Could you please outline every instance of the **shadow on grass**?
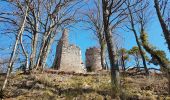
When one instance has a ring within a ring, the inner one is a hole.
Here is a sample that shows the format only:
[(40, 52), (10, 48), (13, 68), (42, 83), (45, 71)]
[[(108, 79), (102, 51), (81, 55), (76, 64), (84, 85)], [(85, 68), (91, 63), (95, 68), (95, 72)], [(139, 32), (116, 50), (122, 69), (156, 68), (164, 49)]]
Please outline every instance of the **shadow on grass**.
[[(4, 94), (8, 94), (3, 96), (5, 97), (3, 98), (17, 98), (19, 96), (27, 96), (27, 93), (31, 93), (31, 91), (37, 90), (41, 92), (41, 91), (45, 93), (46, 91), (50, 91), (53, 95), (64, 97), (71, 96), (71, 97), (75, 97), (82, 96), (84, 94), (94, 94), (94, 93), (98, 95), (100, 95), (104, 97), (106, 96), (110, 96), (111, 94), (112, 93), (108, 90), (98, 90), (91, 88), (86, 88), (86, 89), (82, 87), (75, 88), (71, 87), (65, 89), (60, 87), (57, 85), (53, 85), (53, 86), (50, 84), (45, 84), (34, 78), (24, 78), (28, 81), (32, 81), (33, 83), (30, 85), (29, 86), (25, 85), (26, 83), (21, 82), (16, 84), (12, 84), (13, 89), (10, 89), (10, 87), (8, 91), (8, 87)], [(37, 88), (36, 89), (35, 84), (40, 84), (44, 86), (44, 88)], [(42, 97), (40, 96), (44, 94), (42, 94), (38, 93), (34, 94), (37, 95), (37, 98)], [(55, 97), (53, 96), (51, 96), (51, 97)], [(50, 98), (50, 94), (49, 96)]]
[(64, 95), (68, 96), (66, 95), (76, 97), (80, 95), (83, 95), (84, 93), (88, 93), (86, 94), (91, 93), (96, 93), (104, 97), (108, 95), (109, 97), (111, 95), (110, 91), (103, 91), (105, 90), (101, 91), (92, 89), (88, 88), (90, 89), (78, 88), (70, 88), (66, 89), (58, 89), (58, 93), (60, 93), (57, 95)]

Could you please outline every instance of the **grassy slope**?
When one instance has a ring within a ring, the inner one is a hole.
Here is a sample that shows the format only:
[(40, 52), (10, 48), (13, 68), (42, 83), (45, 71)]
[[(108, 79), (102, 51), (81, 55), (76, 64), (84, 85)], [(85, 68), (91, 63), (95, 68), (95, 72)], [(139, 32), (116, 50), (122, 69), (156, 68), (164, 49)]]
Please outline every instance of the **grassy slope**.
[[(78, 75), (72, 75), (64, 74), (60, 75), (56, 74), (50, 74), (44, 73), (44, 74), (22, 75), (12, 75), (10, 78), (8, 86), (4, 94), (7, 100), (10, 99), (24, 100), (28, 99), (43, 100), (92, 100), (101, 100), (105, 99), (110, 100), (111, 91), (110, 88), (111, 88), (110, 83), (110, 78), (109, 74), (100, 74)], [(121, 84), (122, 86), (122, 97), (125, 97), (126, 99), (135, 100), (138, 98), (144, 100), (149, 99), (147, 100), (152, 100), (160, 98), (160, 99), (167, 98), (165, 99), (170, 100), (167, 96), (167, 79), (163, 77), (156, 77), (158, 78), (152, 77), (136, 76), (134, 77), (130, 77), (122, 78)]]

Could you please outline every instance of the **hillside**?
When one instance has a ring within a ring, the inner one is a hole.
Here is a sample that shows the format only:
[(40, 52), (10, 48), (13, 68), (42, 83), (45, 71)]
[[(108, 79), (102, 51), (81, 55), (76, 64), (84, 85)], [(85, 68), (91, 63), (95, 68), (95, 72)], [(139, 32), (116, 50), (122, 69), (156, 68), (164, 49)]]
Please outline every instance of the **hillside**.
[[(19, 72), (15, 73), (17, 74), (13, 74), (10, 78), (9, 83), (4, 94), (5, 94), (5, 100), (25, 100), (29, 99), (34, 100), (111, 100), (111, 92), (110, 79), (109, 72), (101, 72), (97, 74), (95, 73), (82, 74), (64, 73), (58, 73), (53, 74), (49, 73), (37, 74), (28, 75), (24, 75)], [(121, 84), (122, 86), (122, 99), (129, 100), (170, 100), (170, 97), (167, 96), (167, 88), (167, 80), (165, 77), (161, 76), (150, 76), (148, 77), (140, 75), (136, 75), (138, 76), (129, 76), (122, 78)], [(3, 76), (0, 77), (1, 85), (3, 81)]]

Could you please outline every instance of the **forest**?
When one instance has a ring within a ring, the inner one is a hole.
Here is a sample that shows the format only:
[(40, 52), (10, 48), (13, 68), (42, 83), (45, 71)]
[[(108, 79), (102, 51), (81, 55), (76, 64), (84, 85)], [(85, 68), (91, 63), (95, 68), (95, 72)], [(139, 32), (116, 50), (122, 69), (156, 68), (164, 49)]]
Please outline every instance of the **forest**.
[(77, 100), (170, 100), (170, 15), (170, 0), (0, 0), (0, 99), (5, 100)]

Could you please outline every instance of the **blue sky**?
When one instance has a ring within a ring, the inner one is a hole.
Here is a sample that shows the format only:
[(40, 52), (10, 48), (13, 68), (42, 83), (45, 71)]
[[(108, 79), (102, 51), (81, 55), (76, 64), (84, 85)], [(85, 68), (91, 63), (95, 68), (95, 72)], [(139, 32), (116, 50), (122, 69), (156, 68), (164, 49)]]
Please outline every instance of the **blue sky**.
[[(167, 45), (163, 36), (161, 27), (159, 22), (157, 18), (156, 12), (154, 8), (153, 1), (151, 1), (151, 6), (152, 8), (150, 9), (152, 14), (151, 19), (150, 19), (146, 30), (148, 33), (149, 42), (158, 49), (160, 49), (166, 52), (168, 58), (170, 58), (169, 52), (167, 46)], [(84, 28), (78, 26), (83, 26), (83, 24), (79, 25), (77, 25), (76, 29), (72, 29), (72, 31), (70, 31), (70, 35), (69, 39), (71, 43), (77, 44), (81, 48), (82, 52), (83, 60), (85, 59), (85, 55), (84, 54), (86, 49), (88, 48), (96, 45), (99, 46), (97, 41), (94, 38), (93, 32), (89, 30), (84, 30)], [(120, 33), (121, 37), (119, 37), (120, 45), (125, 48), (127, 49), (131, 49), (132, 47), (137, 45), (134, 36), (135, 35), (131, 32), (124, 31), (120, 30)], [(88, 7), (92, 7), (92, 5), (93, 4), (89, 3), (90, 6)]]
[[(98, 42), (93, 38), (96, 36), (94, 36), (92, 31), (86, 30), (80, 29), (82, 28), (78, 28), (76, 29), (75, 29), (71, 31), (70, 31), (69, 35), (69, 39), (70, 43), (75, 44), (81, 48), (82, 52), (82, 57), (84, 61), (85, 59), (85, 52), (87, 48), (92, 47), (97, 45), (98, 46), (99, 46)], [(159, 49), (164, 50), (166, 53), (168, 58), (170, 58), (168, 49), (167, 48), (167, 44), (166, 46), (165, 42), (162, 32), (159, 22), (152, 22), (148, 28), (147, 32), (148, 30), (149, 41), (152, 45)], [(120, 43), (121, 46), (129, 50), (130, 49), (134, 46), (137, 46), (134, 36), (135, 35), (131, 32), (124, 32), (120, 33), (121, 35), (121, 37), (119, 41), (121, 41), (121, 45)]]
[[(82, 58), (84, 62), (85, 60), (85, 52), (87, 48), (95, 46), (99, 46), (97, 41), (93, 38), (95, 37), (92, 31), (88, 30), (86, 30), (81, 26), (85, 26), (84, 25), (83, 23), (78, 23), (80, 24), (76, 24), (75, 28), (71, 29), (69, 32), (69, 40), (71, 44), (75, 44), (81, 48), (82, 54)], [(150, 23), (148, 28), (147, 31), (149, 35), (149, 39), (150, 43), (157, 47), (157, 48), (165, 51), (167, 55), (168, 58), (170, 58), (169, 52), (165, 43), (164, 37), (162, 35), (162, 31), (156, 15), (153, 15), (153, 21)], [(136, 42), (134, 36), (132, 32), (129, 32), (121, 31), (121, 37), (119, 41), (121, 41), (120, 44), (123, 47), (127, 49), (129, 49), (133, 47), (134, 46), (136, 46)], [(10, 46), (13, 41), (7, 36), (0, 35), (0, 47), (4, 47), (6, 48)], [(6, 57), (6, 55), (8, 55), (10, 51), (9, 50), (1, 51), (0, 49), (0, 58)], [(52, 47), (52, 53), (56, 52), (55, 51), (55, 48), (56, 44), (55, 42)], [(48, 60), (48, 65), (51, 65), (52, 61), (52, 60), (51, 56), (50, 56)], [(7, 9), (7, 6), (3, 5), (5, 4), (0, 3), (0, 8), (2, 7)], [(53, 54), (52, 54), (53, 57), (55, 55)], [(154, 12), (155, 12), (154, 8), (153, 11)]]
[[(99, 46), (98, 42), (93, 38), (95, 37), (93, 33), (94, 32), (87, 30), (85, 30), (81, 27), (76, 28), (78, 29), (72, 29), (74, 30), (70, 31), (70, 35), (69, 39), (71, 43), (78, 45), (81, 48), (82, 52), (82, 56), (84, 62), (85, 60), (85, 52), (87, 48), (95, 46)], [(165, 51), (167, 57), (170, 59), (169, 51), (168, 50), (167, 45), (163, 36), (161, 27), (156, 15), (153, 15), (151, 20), (147, 27), (146, 32), (147, 30), (149, 42), (158, 49)], [(134, 35), (132, 32), (130, 32), (119, 30), (120, 32), (121, 37), (119, 38), (120, 44), (120, 45), (128, 50), (132, 48), (133, 46), (137, 46)], [(150, 67), (155, 67), (155, 66), (151, 64)], [(155, 12), (155, 9), (153, 9), (153, 12)], [(138, 35), (139, 37), (139, 34)], [(149, 57), (149, 54), (148, 55)]]

